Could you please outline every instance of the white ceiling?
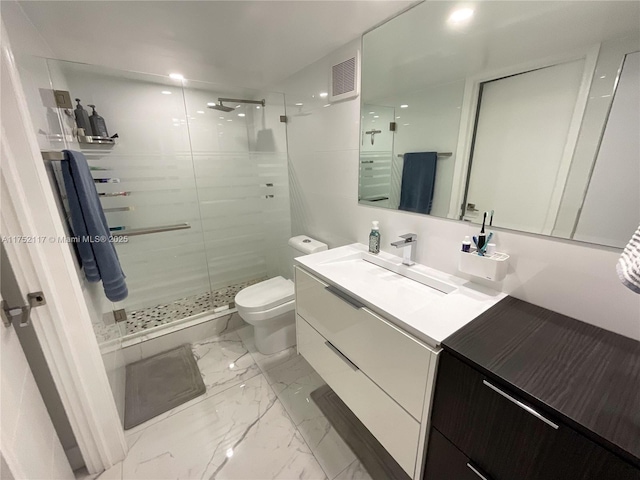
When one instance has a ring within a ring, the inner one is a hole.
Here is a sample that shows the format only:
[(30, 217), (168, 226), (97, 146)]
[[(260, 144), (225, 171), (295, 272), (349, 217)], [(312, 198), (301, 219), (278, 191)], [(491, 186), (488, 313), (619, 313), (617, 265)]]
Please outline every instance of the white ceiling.
[(409, 1), (234, 1), (23, 1), (19, 4), (58, 58), (136, 71), (166, 75), (171, 72), (180, 72), (187, 78), (254, 88), (269, 87), (359, 36), (366, 30), (391, 17), (415, 2)]

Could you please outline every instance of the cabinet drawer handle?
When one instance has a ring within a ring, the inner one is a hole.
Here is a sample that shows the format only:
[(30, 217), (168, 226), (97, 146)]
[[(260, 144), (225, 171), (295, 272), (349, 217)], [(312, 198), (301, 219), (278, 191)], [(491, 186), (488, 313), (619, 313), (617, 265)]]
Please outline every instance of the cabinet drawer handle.
[(356, 371), (360, 369), (352, 362), (338, 349), (332, 344), (328, 341), (325, 341), (325, 345), (331, 350), (339, 357), (354, 371)]
[(469, 463), (466, 463), (467, 467), (475, 473), (480, 479), (484, 480), (488, 480), (487, 477), (486, 477), (483, 475), (475, 468)]
[(483, 384), (490, 388), (502, 396), (526, 411), (555, 429), (559, 429), (558, 425), (551, 421), (546, 418), (532, 408), (518, 400), (509, 395), (490, 383), (483, 379)]
[(360, 302), (354, 299), (335, 287), (331, 286), (325, 286), (325, 290), (331, 293), (339, 298), (353, 307), (357, 309), (361, 309), (365, 305)]

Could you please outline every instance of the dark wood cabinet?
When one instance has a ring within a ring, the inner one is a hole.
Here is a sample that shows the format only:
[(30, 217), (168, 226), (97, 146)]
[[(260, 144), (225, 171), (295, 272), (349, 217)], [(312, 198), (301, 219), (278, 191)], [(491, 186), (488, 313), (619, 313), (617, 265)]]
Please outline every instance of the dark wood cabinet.
[(474, 472), (473, 468), (475, 468), (467, 457), (450, 442), (436, 429), (432, 428), (430, 433), (424, 479), (481, 480), (478, 474)]
[[(436, 384), (432, 415), (432, 429), (425, 470), (425, 480), (483, 478), (473, 474), (468, 476), (470, 469), (465, 466), (468, 462), (490, 480), (571, 480), (575, 479), (612, 480), (640, 480), (640, 471), (622, 459), (574, 430), (549, 413), (522, 399), (514, 389), (484, 375), (478, 370), (445, 351), (441, 355)], [(443, 457), (452, 459), (443, 464)]]

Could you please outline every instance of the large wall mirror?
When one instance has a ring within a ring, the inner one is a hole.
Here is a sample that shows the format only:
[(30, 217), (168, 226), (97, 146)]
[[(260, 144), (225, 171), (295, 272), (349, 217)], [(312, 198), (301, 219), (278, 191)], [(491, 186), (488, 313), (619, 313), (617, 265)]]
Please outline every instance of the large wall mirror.
[(640, 1), (488, 1), (463, 3), (431, 1), (422, 3), (363, 36), (359, 202), (364, 204), (480, 223), (486, 212), (493, 213), (493, 226), (623, 248), (640, 223)]

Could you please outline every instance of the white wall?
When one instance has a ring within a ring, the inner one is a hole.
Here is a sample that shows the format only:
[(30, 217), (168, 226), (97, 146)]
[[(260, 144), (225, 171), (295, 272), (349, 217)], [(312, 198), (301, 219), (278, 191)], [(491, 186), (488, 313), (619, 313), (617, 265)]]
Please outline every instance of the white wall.
[[(366, 243), (372, 219), (381, 221), (382, 250), (398, 254), (389, 245), (399, 234), (413, 232), (418, 234), (417, 261), (449, 273), (457, 273), (457, 253), (464, 235), (476, 234), (477, 228), (464, 223), (403, 212), (360, 206), (357, 201), (359, 142), (359, 99), (347, 100), (323, 109), (324, 102), (317, 98), (317, 92), (327, 91), (331, 61), (359, 47), (359, 42), (353, 42), (286, 79), (277, 89), (285, 92), (288, 108), (305, 99), (305, 115), (290, 117), (288, 129), (293, 234), (305, 233), (334, 247), (354, 242)], [(510, 295), (630, 337), (640, 340), (640, 297), (619, 283), (615, 269), (620, 250), (530, 235), (499, 231), (495, 233), (499, 250), (509, 253), (511, 257), (508, 276), (498, 287)]]

